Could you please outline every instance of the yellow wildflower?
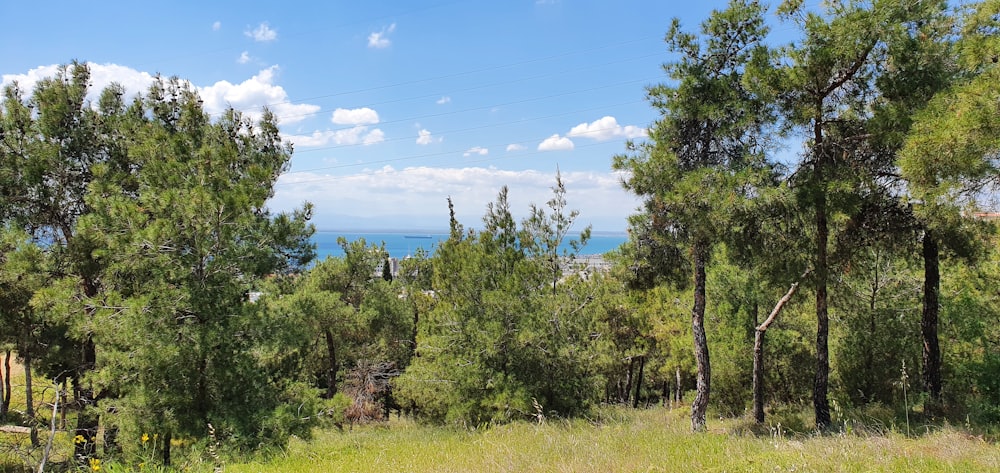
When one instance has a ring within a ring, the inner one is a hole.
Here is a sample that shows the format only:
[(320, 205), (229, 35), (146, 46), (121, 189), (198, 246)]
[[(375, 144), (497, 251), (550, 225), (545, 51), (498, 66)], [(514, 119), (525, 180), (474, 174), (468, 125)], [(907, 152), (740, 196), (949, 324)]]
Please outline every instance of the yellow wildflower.
[(143, 443), (147, 443), (149, 439), (149, 435), (146, 433), (144, 433), (141, 438), (142, 442)]
[(80, 435), (76, 435), (73, 440), (75, 444), (81, 444), (85, 442), (86, 442), (86, 440), (84, 436)]
[(93, 458), (89, 460), (90, 468), (91, 466), (92, 471), (96, 472), (100, 470), (101, 470), (101, 461), (102, 460)]

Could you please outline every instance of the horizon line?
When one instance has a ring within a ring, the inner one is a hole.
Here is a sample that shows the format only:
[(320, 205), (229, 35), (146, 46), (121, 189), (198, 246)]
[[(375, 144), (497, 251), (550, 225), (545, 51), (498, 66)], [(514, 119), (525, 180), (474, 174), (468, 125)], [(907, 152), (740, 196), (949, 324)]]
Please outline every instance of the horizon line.
[[(320, 228), (316, 227), (316, 233), (348, 233), (352, 234), (373, 233), (408, 234), (448, 235), (451, 230), (443, 229), (417, 228), (413, 229), (391, 228), (358, 228), (354, 229), (346, 228)], [(618, 236), (628, 236), (628, 230), (603, 230), (591, 229), (591, 235)], [(478, 231), (478, 228), (471, 227)]]

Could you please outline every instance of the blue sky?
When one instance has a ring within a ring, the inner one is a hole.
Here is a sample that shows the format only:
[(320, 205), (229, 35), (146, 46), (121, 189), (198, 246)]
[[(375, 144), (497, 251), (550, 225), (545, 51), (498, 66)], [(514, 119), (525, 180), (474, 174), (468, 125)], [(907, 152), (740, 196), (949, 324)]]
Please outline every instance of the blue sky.
[(296, 146), (290, 169), (278, 182), (271, 209), (289, 210), (308, 200), (315, 205), (314, 221), (319, 229), (446, 229), (448, 220), (446, 197), (452, 197), (461, 222), (474, 227), (502, 186), (508, 186), (514, 213), (523, 217), (530, 203), (545, 205), (558, 168), (567, 186), (569, 206), (580, 210), (579, 222), (605, 231), (623, 231), (639, 201), (623, 190), (611, 168), (611, 157), (623, 151), (625, 139), (640, 139), (657, 114), (644, 100), (644, 87), (665, 80), (660, 64), (669, 60), (663, 38), (673, 16), (691, 30), (724, 2), (525, 0), (520, 1), (240, 2), (3, 2), (0, 13), (6, 20), (0, 32), (0, 72), (4, 86), (15, 79), (25, 88), (73, 59), (91, 63), (95, 91), (113, 81), (143, 92), (154, 74), (182, 77), (198, 88), (210, 113), (217, 113), (228, 105), (252, 114), (267, 105), (279, 116), (282, 133)]

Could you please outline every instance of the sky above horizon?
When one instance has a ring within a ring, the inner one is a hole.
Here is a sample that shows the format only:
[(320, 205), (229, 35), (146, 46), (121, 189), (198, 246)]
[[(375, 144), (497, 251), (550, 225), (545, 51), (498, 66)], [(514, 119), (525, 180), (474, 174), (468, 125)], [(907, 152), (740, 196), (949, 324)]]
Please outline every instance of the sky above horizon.
[(52, 76), (59, 65), (75, 60), (90, 63), (94, 94), (113, 81), (133, 92), (145, 92), (154, 75), (177, 76), (197, 86), (208, 112), (216, 115), (228, 105), (254, 116), (266, 105), (279, 116), (280, 130), (295, 149), (289, 170), (279, 178), (270, 209), (287, 212), (307, 201), (314, 203), (314, 223), (321, 230), (402, 229), (447, 229), (447, 198), (451, 196), (460, 222), (474, 228), (503, 185), (507, 186), (514, 215), (524, 217), (531, 203), (542, 206), (550, 199), (557, 169), (566, 185), (569, 208), (580, 210), (579, 223), (604, 231), (623, 231), (640, 201), (623, 189), (610, 164), (629, 138), (641, 140), (658, 113), (645, 101), (645, 87), (667, 80), (660, 65), (669, 60), (663, 38), (674, 16), (691, 32), (723, 1), (699, 2), (526, 0), (509, 2), (465, 1), (411, 2), (240, 2), (238, 8), (223, 2), (5, 2), (0, 11), (7, 20), (0, 32), (0, 77), (4, 86), (15, 80), (28, 91), (39, 78)]

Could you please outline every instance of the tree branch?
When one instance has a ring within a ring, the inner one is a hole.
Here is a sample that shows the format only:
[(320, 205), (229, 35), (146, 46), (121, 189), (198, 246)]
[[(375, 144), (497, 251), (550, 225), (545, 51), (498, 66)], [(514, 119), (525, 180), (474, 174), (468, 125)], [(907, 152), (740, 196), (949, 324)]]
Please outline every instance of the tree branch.
[(835, 77), (832, 82), (827, 85), (827, 87), (820, 91), (820, 96), (825, 97), (842, 86), (845, 83), (853, 78), (860, 69), (877, 43), (873, 40), (858, 57), (857, 57), (852, 65), (838, 77)]
[(791, 298), (797, 290), (801, 280), (806, 278), (812, 269), (808, 269), (800, 276), (800, 280), (793, 283), (786, 294), (779, 300), (774, 308), (764, 322), (757, 327), (756, 326), (756, 331), (761, 332), (765, 332), (773, 322), (784, 306)]

